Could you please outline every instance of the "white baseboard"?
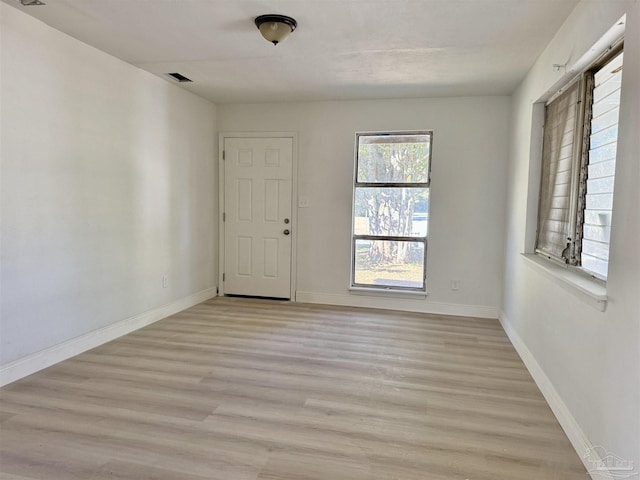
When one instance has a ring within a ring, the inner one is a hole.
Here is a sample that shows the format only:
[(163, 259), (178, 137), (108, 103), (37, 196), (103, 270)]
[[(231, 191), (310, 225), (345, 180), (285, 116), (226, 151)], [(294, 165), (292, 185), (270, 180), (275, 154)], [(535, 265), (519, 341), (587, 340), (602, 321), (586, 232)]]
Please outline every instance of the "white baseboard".
[(0, 366), (0, 387), (22, 378), (93, 348), (191, 307), (197, 304), (216, 296), (216, 288), (213, 287), (177, 300), (163, 306), (117, 322), (27, 356)]
[(408, 296), (404, 298), (380, 295), (346, 294), (334, 294), (297, 291), (295, 300), (299, 302), (358, 307), (373, 308), (446, 315), (475, 317), (497, 319), (499, 314), (499, 309), (495, 307), (428, 302), (423, 298), (412, 298)]
[[(542, 368), (524, 342), (509, 322), (505, 314), (501, 310), (499, 320), (504, 330), (544, 397), (568, 438), (593, 480), (613, 480), (614, 476), (604, 467), (603, 459), (599, 457), (599, 452), (590, 441), (558, 393)], [(600, 467), (594, 472), (594, 464)]]

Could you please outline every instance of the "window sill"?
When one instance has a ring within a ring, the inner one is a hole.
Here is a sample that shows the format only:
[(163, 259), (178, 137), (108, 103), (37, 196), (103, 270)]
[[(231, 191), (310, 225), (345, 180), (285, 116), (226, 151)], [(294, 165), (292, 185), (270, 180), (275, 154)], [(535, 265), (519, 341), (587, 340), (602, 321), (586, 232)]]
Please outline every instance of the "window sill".
[(380, 296), (400, 298), (412, 298), (423, 299), (427, 297), (427, 292), (415, 291), (399, 290), (391, 288), (378, 288), (356, 287), (350, 287), (349, 290), (350, 294), (365, 295)]
[(532, 266), (560, 285), (573, 293), (598, 310), (604, 312), (606, 309), (608, 299), (605, 285), (598, 281), (571, 270), (568, 267), (557, 264), (536, 254), (522, 254), (523, 258)]

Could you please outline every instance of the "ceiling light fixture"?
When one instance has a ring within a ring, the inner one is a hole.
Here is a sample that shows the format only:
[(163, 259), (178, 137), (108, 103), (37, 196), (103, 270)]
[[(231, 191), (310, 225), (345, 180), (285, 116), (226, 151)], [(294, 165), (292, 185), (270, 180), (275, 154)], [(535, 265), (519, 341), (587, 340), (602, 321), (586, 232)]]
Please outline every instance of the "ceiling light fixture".
[(287, 36), (297, 28), (297, 24), (296, 20), (288, 16), (272, 14), (258, 16), (255, 20), (255, 24), (264, 38), (268, 41), (276, 45), (286, 38)]

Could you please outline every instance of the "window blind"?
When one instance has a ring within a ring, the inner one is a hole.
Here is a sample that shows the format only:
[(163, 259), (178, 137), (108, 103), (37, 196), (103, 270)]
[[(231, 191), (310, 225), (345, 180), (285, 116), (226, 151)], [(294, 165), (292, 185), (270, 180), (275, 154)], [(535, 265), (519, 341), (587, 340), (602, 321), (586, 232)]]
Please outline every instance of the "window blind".
[(576, 149), (576, 135), (580, 89), (579, 83), (575, 82), (546, 106), (543, 145), (542, 174), (540, 196), (538, 229), (536, 247), (539, 252), (564, 261), (568, 261), (571, 242), (574, 239), (572, 193), (576, 180), (574, 157)]

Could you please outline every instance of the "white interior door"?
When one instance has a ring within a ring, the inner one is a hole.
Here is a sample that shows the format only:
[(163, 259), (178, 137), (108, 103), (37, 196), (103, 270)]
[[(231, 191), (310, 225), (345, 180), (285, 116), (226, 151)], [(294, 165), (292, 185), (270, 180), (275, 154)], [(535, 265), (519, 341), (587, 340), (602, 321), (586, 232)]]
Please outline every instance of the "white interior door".
[(292, 226), (291, 222), (292, 202), (293, 138), (224, 138), (225, 197), (224, 202), (224, 294), (230, 294), (284, 298), (290, 298), (291, 278)]

